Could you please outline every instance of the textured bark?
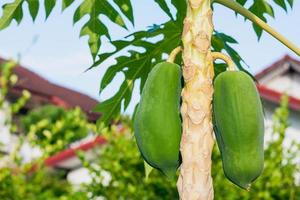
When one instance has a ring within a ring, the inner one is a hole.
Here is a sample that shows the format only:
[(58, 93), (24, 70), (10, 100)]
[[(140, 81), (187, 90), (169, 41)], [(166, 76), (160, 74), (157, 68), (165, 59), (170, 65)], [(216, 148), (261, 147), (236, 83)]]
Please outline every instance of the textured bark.
[(213, 64), (213, 57), (210, 49), (211, 45), (211, 37), (213, 29), (211, 4), (210, 0), (188, 0), (188, 6), (187, 15), (184, 21), (184, 28), (182, 37), (183, 45), (183, 61), (184, 59), (183, 73), (185, 84), (182, 94), (182, 104), (181, 111), (183, 122), (183, 132), (180, 149), (182, 157), (182, 164), (180, 168), (180, 175), (177, 184), (178, 189), (181, 200), (213, 200), (213, 185), (211, 175), (211, 155), (214, 142), (212, 120), (212, 109), (211, 107), (213, 91), (212, 80), (214, 75)]

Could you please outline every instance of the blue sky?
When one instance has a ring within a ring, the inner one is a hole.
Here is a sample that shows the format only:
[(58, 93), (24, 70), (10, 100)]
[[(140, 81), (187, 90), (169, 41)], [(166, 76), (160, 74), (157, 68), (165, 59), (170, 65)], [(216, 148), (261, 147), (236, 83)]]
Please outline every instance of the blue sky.
[[(84, 23), (86, 19), (73, 26), (72, 21), (72, 15), (76, 7), (82, 1), (77, 1), (75, 4), (62, 13), (58, 5), (45, 23), (43, 11), (39, 14), (37, 22), (33, 24), (30, 17), (27, 13), (22, 23), (18, 26), (14, 23), (8, 28), (0, 32), (0, 57), (9, 58), (16, 58), (21, 54), (21, 64), (43, 76), (51, 81), (87, 94), (99, 100), (102, 100), (112, 95), (115, 90), (118, 86), (118, 81), (100, 97), (98, 94), (98, 86), (106, 67), (93, 69), (85, 73), (82, 72), (93, 63), (92, 62), (87, 42), (87, 38), (79, 38), (80, 27)], [(297, 58), (295, 54), (266, 33), (264, 33), (259, 43), (255, 34), (251, 27), (251, 22), (245, 22), (242, 17), (236, 18), (232, 11), (220, 5), (215, 5), (214, 20), (216, 30), (224, 32), (232, 36), (239, 41), (239, 44), (234, 46), (250, 67), (253, 73), (257, 72), (283, 56), (287, 54)], [(293, 9), (287, 14), (281, 9), (274, 5), (275, 10), (276, 20), (269, 18), (269, 24), (288, 38), (298, 46), (300, 46), (300, 11), (300, 1), (295, 1)], [(149, 0), (132, 0), (134, 5), (136, 30), (144, 29), (149, 25), (162, 23), (167, 20), (167, 16), (164, 15), (156, 4)], [(118, 39), (127, 34), (126, 30), (121, 30), (116, 26), (112, 27), (113, 38)], [(3, 0), (0, 4), (1, 6), (9, 0)], [(134, 100), (135, 102), (139, 99), (135, 94)], [(109, 61), (106, 66), (108, 66), (113, 61)]]

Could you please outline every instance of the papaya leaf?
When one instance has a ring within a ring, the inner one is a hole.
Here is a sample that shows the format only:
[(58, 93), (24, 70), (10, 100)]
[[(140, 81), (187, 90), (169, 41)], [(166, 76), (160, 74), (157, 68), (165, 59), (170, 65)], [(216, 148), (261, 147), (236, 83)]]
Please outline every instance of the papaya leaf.
[[(171, 0), (171, 4), (175, 7), (176, 11), (176, 20), (180, 21), (184, 21), (183, 20), (186, 15), (186, 10), (187, 8), (186, 1), (178, 0)], [(173, 16), (167, 3), (169, 1), (165, 0), (154, 0), (160, 7), (170, 18), (172, 20), (174, 20)]]
[[(169, 21), (153, 31), (138, 31), (129, 36), (134, 39), (128, 40), (121, 40), (113, 41), (110, 43), (116, 47), (115, 51), (108, 53), (104, 53), (104, 60), (98, 61), (93, 67), (100, 65), (106, 59), (112, 57), (113, 59), (115, 55), (122, 51), (127, 51), (128, 55), (122, 55), (115, 57), (116, 63), (108, 68), (103, 77), (100, 84), (100, 92), (101, 92), (110, 84), (112, 80), (118, 72), (124, 74), (125, 78), (118, 92), (112, 97), (99, 104), (95, 109), (96, 112), (102, 113), (101, 121), (102, 121), (106, 124), (113, 118), (118, 116), (121, 112), (121, 107), (125, 110), (130, 102), (130, 100), (135, 81), (140, 80), (140, 92), (141, 92), (147, 78), (148, 74), (154, 65), (162, 61), (163, 59), (163, 55), (168, 53), (175, 48), (180, 45), (181, 41), (180, 39), (181, 33), (181, 26), (173, 21)], [(164, 36), (160, 39), (155, 39), (158, 41), (149, 41), (154, 39), (160, 35)]]
[[(115, 0), (111, 1), (107, 0), (85, 0), (76, 8), (73, 18), (74, 24), (80, 20), (86, 15), (90, 16), (88, 22), (84, 24), (81, 28), (80, 36), (89, 36), (88, 42), (90, 49), (91, 54), (94, 59), (98, 52), (101, 44), (100, 40), (101, 36), (106, 36), (109, 40), (110, 37), (108, 29), (108, 25), (103, 23), (100, 19), (100, 15), (106, 16), (109, 20), (123, 28), (128, 28), (129, 23), (134, 25), (134, 18), (132, 5), (130, 0)], [(24, 8), (23, 7), (24, 2), (28, 2), (28, 10), (34, 22), (41, 7), (40, 4), (40, 0), (15, 0), (10, 3), (7, 3), (2, 6), (2, 15), (0, 18), (0, 30), (4, 29), (11, 24), (11, 22), (15, 20), (18, 24), (22, 21), (23, 17)], [(47, 19), (57, 4), (57, 0), (43, 0), (45, 11), (46, 19)], [(62, 10), (64, 10), (75, 2), (75, 0), (62, 0)], [(130, 22), (126, 25), (124, 21), (126, 18)]]
[(227, 68), (227, 65), (224, 63), (214, 63), (214, 71), (215, 75), (214, 78), (215, 78), (220, 74), (223, 72), (225, 72)]
[(75, 0), (62, 0), (62, 11), (63, 11), (71, 5)]
[(248, 1), (246, 0), (236, 0), (239, 4), (244, 5), (246, 5), (244, 4)]
[(230, 44), (237, 44), (238, 42), (234, 39), (228, 35), (215, 31), (214, 36), (213, 34), (212, 41), (213, 51), (217, 51), (220, 52), (223, 50), (229, 55), (239, 70), (246, 71), (247, 73), (247, 71), (243, 66), (244, 63), (246, 66), (246, 63), (240, 56), (237, 51), (236, 51), (232, 48)]
[[(114, 8), (108, 1), (102, 0), (84, 0), (76, 10), (73, 19), (74, 24), (81, 20), (84, 16), (88, 15), (90, 17), (88, 21), (84, 24), (81, 30), (80, 36), (88, 36), (89, 38), (88, 42), (93, 59), (95, 60), (97, 54), (100, 48), (101, 43), (100, 39), (103, 35), (110, 39), (110, 36), (108, 30), (108, 25), (104, 24), (100, 19), (100, 15), (104, 15), (114, 23), (124, 28), (127, 28), (126, 23), (125, 25), (124, 19), (119, 11)], [(124, 15), (129, 16), (129, 20), (133, 20), (131, 5), (127, 5), (125, 2), (127, 1), (123, 1), (119, 8), (124, 12)], [(120, 3), (121, 1), (115, 1), (115, 3)]]
[(275, 3), (281, 7), (286, 11), (287, 11), (287, 7), (286, 2), (285, 0), (273, 0)]
[(155, 1), (167, 15), (172, 19), (173, 19), (172, 13), (171, 12), (165, 0), (155, 0)]
[(31, 16), (33, 20), (34, 22), (36, 18), (39, 10), (39, 1), (37, 0), (26, 0), (28, 4), (29, 8), (29, 11)]
[(115, 118), (119, 116), (122, 104), (125, 106), (128, 106), (128, 102), (130, 102), (133, 88), (134, 86), (134, 82), (132, 81), (124, 81), (121, 86), (118, 92), (111, 98), (107, 100), (102, 102), (102, 103), (97, 105), (93, 111), (102, 113), (101, 119), (102, 120), (97, 122), (102, 122), (105, 124), (109, 124), (113, 118)]
[(186, 15), (187, 6), (186, 1), (176, 0), (171, 0), (172, 3), (175, 7), (177, 11), (176, 14), (176, 20), (179, 21), (183, 21)]
[[(255, 14), (264, 21), (267, 22), (267, 20), (264, 15), (264, 14), (268, 14), (269, 16), (274, 17), (274, 11), (271, 5), (265, 1), (263, 0), (257, 0), (251, 5), (253, 6), (250, 6), (249, 10)], [(262, 28), (253, 23), (253, 27), (258, 37), (259, 40), (262, 34)]]
[(24, 1), (25, 0), (15, 0), (14, 2), (10, 3), (4, 4), (2, 8), (3, 12), (3, 13), (0, 19), (0, 30), (1, 30), (5, 28), (14, 20), (19, 24), (21, 21), (23, 17), (23, 14), (22, 5)]
[(291, 8), (293, 7), (294, 0), (287, 0), (287, 1)]
[(132, 5), (130, 0), (114, 0), (114, 1), (118, 6), (121, 10), (123, 14), (127, 17), (127, 20), (128, 18), (133, 25), (134, 23), (134, 18)]
[[(245, 3), (251, 2), (250, 7), (247, 9), (249, 10), (261, 19), (266, 22), (267, 22), (267, 19), (265, 15), (269, 15), (270, 17), (275, 18), (275, 15), (273, 7), (269, 2), (271, 1), (263, 0), (251, 0), (253, 1), (247, 0), (235, 0), (243, 6), (247, 4)], [(274, 3), (287, 12), (287, 3), (292, 9), (293, 5), (293, 0), (273, 0)], [(260, 27), (255, 24), (252, 24), (254, 30), (259, 40), (261, 38), (263, 31)]]
[(44, 0), (44, 3), (46, 15), (46, 19), (47, 19), (55, 6), (56, 2), (56, 0)]

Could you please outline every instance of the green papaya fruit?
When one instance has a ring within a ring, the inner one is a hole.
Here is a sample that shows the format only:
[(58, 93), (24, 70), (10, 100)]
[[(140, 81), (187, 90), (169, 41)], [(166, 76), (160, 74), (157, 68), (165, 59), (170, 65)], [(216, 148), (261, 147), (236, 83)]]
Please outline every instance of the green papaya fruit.
[(251, 77), (243, 71), (226, 71), (217, 76), (214, 82), (213, 111), (214, 125), (217, 143), (221, 153), (223, 168), (226, 177), (231, 181), (242, 188), (249, 189), (252, 182), (262, 173), (264, 162), (264, 123), (263, 110), (259, 94), (255, 84)]
[(163, 62), (156, 65), (149, 74), (143, 89), (140, 102), (134, 118), (134, 130), (137, 143), (140, 151), (145, 161), (151, 166), (163, 172), (167, 177), (173, 178), (180, 164), (180, 154), (179, 152), (181, 136), (180, 100), (181, 88), (181, 69), (179, 65), (167, 62)]

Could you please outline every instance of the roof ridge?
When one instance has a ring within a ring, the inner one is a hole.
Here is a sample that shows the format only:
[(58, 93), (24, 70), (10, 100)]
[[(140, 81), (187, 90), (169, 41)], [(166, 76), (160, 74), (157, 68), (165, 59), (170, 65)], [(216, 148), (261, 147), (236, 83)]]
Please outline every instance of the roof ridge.
[(255, 78), (258, 79), (262, 78), (264, 76), (271, 71), (275, 70), (281, 64), (285, 62), (293, 61), (294, 62), (299, 62), (300, 64), (300, 61), (297, 60), (291, 57), (290, 55), (286, 54), (283, 56), (278, 60), (274, 62), (267, 67), (266, 67), (262, 70), (255, 74)]
[[(15, 93), (15, 95), (19, 96), (21, 91), (25, 89), (32, 93), (32, 99), (34, 99), (42, 105), (47, 103), (56, 105), (61, 106), (63, 105), (71, 108), (72, 107), (79, 106), (82, 110), (86, 112), (89, 118), (94, 121), (99, 117), (99, 112), (98, 114), (90, 112), (99, 102), (98, 100), (92, 97), (87, 94), (81, 92), (58, 84), (47, 79), (42, 75), (37, 72), (31, 70), (18, 63), (14, 69), (14, 73), (19, 77), (17, 84), (13, 87), (11, 91)], [(0, 63), (7, 61), (9, 60), (7, 59), (0, 58)], [(53, 99), (53, 97), (57, 97), (59, 99)]]

